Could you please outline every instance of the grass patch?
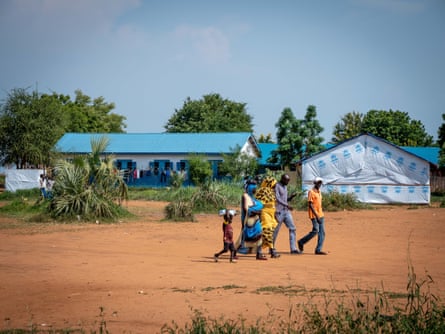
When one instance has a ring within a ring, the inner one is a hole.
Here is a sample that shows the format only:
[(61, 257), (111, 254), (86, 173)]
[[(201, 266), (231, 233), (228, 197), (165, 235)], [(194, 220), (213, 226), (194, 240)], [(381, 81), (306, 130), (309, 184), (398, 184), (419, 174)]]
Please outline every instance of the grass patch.
[(265, 286), (267, 287), (262, 287), (259, 288), (254, 292), (258, 293), (279, 294), (285, 295), (288, 296), (294, 296), (303, 293), (307, 292), (307, 291), (304, 287), (292, 286)]
[(245, 287), (240, 286), (233, 284), (229, 284), (231, 285), (226, 285), (222, 286), (223, 291), (224, 290), (239, 289), (244, 289)]
[(176, 292), (185, 293), (189, 293), (193, 292), (193, 289), (187, 288), (188, 289), (178, 288), (174, 287), (176, 288), (172, 288), (172, 291)]
[[(249, 321), (241, 315), (236, 319), (227, 319), (222, 315), (216, 318), (206, 315), (203, 311), (194, 309), (190, 322), (181, 327), (175, 321), (162, 327), (161, 333), (175, 334), (210, 333), (228, 333), (247, 334), (260, 333), (269, 334), (338, 333), (445, 333), (445, 307), (430, 291), (431, 277), (418, 281), (411, 266), (409, 269), (409, 280), (406, 294), (375, 292), (369, 296), (369, 290), (354, 289), (349, 301), (334, 298), (331, 291), (318, 291), (326, 294), (321, 303), (315, 303), (311, 297), (308, 302), (292, 303), (284, 316), (276, 315), (272, 309), (264, 318), (259, 318), (255, 321)], [(306, 292), (304, 288), (291, 286), (269, 286), (257, 290), (261, 292), (287, 294), (292, 291)], [(390, 300), (406, 298), (406, 306), (390, 305)], [(334, 290), (334, 293), (342, 292)], [(366, 295), (361, 294), (366, 291)]]

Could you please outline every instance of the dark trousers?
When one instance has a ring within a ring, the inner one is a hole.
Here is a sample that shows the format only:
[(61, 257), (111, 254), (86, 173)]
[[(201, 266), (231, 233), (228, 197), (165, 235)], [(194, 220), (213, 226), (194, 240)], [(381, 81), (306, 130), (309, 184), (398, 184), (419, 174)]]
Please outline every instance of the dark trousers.
[(224, 253), (228, 252), (230, 249), (230, 259), (232, 259), (234, 255), (236, 255), (235, 247), (233, 242), (224, 242), (224, 248), (219, 252), (214, 255), (217, 256), (217, 257)]

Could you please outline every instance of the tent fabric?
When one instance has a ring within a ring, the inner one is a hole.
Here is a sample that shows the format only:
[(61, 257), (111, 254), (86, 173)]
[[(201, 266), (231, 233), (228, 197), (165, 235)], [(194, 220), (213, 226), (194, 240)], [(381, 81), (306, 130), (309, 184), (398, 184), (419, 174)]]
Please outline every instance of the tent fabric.
[(39, 181), (40, 175), (45, 172), (40, 169), (5, 169), (5, 190), (12, 192), (16, 192), (17, 190), (39, 188), (40, 186)]
[(335, 191), (342, 194), (353, 193), (360, 202), (381, 204), (388, 203), (403, 203), (430, 204), (430, 185), (429, 162), (394, 145), (380, 138), (367, 134), (355, 137), (346, 141), (303, 161), (302, 166), (302, 173), (303, 189), (307, 190), (312, 187), (314, 178), (318, 176), (322, 177), (324, 181), (321, 191), (330, 192)]

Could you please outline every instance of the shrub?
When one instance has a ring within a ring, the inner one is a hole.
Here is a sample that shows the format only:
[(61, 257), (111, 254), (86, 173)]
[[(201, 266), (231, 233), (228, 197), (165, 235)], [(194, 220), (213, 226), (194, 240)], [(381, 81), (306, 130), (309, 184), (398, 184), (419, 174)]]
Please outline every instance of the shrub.
[(105, 219), (115, 219), (119, 217), (124, 210), (120, 206), (121, 201), (127, 198), (128, 188), (123, 179), (123, 175), (115, 168), (113, 156), (108, 156), (104, 159), (101, 159), (101, 153), (105, 151), (108, 145), (108, 140), (105, 136), (100, 138), (91, 140), (91, 148), (92, 152), (84, 157), (79, 157), (73, 162), (69, 162), (62, 160), (58, 161), (55, 167), (55, 182), (53, 190), (54, 195), (48, 207), (50, 214), (55, 218), (69, 218), (78, 217), (89, 220), (98, 218)]
[(204, 184), (194, 193), (191, 199), (192, 206), (195, 211), (216, 211), (217, 209), (226, 207), (227, 203), (227, 197), (225, 196), (224, 187), (219, 183), (213, 182)]
[(186, 201), (180, 200), (178, 201), (172, 202), (168, 204), (165, 208), (165, 213), (166, 219), (176, 221), (194, 221), (193, 209), (190, 201)]
[[(330, 193), (323, 193), (323, 210), (327, 212), (332, 211), (330, 212), (338, 211), (360, 209), (368, 209), (371, 207), (367, 204), (357, 201), (355, 194), (341, 194), (337, 192), (332, 192)], [(297, 209), (302, 210), (307, 210), (308, 205), (307, 201), (307, 197), (302, 195), (303, 196), (297, 197), (295, 205)]]

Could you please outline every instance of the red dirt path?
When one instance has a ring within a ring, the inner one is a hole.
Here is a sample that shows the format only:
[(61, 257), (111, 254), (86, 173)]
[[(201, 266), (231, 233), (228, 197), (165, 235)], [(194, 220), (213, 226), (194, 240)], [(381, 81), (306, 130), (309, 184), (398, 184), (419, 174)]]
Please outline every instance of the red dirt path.
[[(257, 290), (269, 287), (290, 286), (314, 292), (328, 289), (345, 290), (358, 288), (362, 291), (376, 289), (399, 293), (406, 293), (408, 269), (408, 249), (417, 276), (424, 277), (428, 273), (434, 279), (433, 292), (443, 300), (445, 296), (445, 261), (443, 243), (445, 239), (445, 209), (424, 207), (386, 206), (371, 210), (326, 213), (326, 238), (324, 250), (329, 252), (328, 256), (314, 256), (315, 239), (306, 246), (304, 255), (289, 255), (287, 229), (283, 227), (279, 236), (277, 248), (282, 254), (281, 258), (258, 262), (253, 255), (240, 256), (238, 263), (230, 263), (224, 254), (218, 263), (213, 262), (213, 254), (222, 248), (221, 218), (216, 215), (196, 215), (197, 222), (175, 223), (162, 221), (165, 203), (138, 201), (131, 201), (126, 206), (139, 217), (119, 224), (45, 225), (19, 223), (19, 227), (5, 228), (13, 220), (0, 217), (0, 329), (15, 328), (29, 328), (31, 323), (40, 328), (70, 328), (97, 329), (101, 320), (99, 307), (103, 307), (107, 329), (112, 333), (158, 333), (163, 325), (174, 320), (180, 325), (190, 321), (193, 310), (201, 310), (206, 315), (216, 318), (223, 314), (226, 319), (238, 319), (239, 314), (252, 321), (258, 317), (266, 317), (269, 311), (286, 319), (290, 305), (308, 301), (308, 296), (301, 294), (290, 296)], [(299, 237), (308, 232), (311, 226), (305, 212), (293, 212)], [(239, 216), (233, 224), (237, 235), (239, 230)]]

